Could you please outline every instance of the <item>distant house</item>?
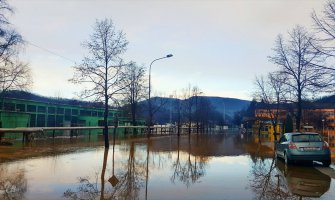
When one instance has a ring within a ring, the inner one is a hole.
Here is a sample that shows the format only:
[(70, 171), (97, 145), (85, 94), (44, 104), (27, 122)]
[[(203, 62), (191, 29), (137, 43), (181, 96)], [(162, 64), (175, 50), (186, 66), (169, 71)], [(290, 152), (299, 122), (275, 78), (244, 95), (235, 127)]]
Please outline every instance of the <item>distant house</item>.
[[(328, 135), (329, 137), (330, 146), (335, 147), (335, 107), (331, 105), (326, 105), (318, 104), (320, 105), (315, 105), (308, 107), (303, 108), (302, 112), (301, 127), (301, 131), (310, 132), (318, 132), (324, 135), (328, 141)], [(260, 127), (260, 123), (265, 126), (261, 128), (261, 132), (264, 137), (270, 137), (273, 133), (273, 128), (269, 120), (273, 119), (274, 114), (276, 113), (276, 109), (269, 109), (259, 108), (255, 110), (255, 118), (254, 129), (254, 133)], [(294, 111), (284, 110), (286, 109), (280, 109), (278, 113), (278, 119), (279, 127), (277, 127), (277, 132), (282, 133), (286, 132), (286, 127), (285, 125), (288, 115), (294, 116)], [(293, 122), (292, 123), (293, 129), (295, 126), (295, 119), (296, 118), (292, 117)]]

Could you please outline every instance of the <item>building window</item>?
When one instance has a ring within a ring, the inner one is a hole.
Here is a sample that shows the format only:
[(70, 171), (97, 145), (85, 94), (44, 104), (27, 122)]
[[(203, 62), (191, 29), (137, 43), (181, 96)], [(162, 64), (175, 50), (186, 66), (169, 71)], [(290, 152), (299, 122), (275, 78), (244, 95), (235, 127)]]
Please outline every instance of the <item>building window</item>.
[(63, 117), (62, 115), (57, 115), (56, 118), (56, 127), (62, 127), (63, 125), (63, 120), (64, 122)]
[(37, 117), (37, 127), (45, 127), (45, 115), (43, 114), (38, 114)]
[(86, 111), (86, 116), (91, 116), (92, 114), (92, 112), (90, 111)]
[(80, 116), (91, 116), (92, 113), (90, 112), (92, 111), (84, 110), (80, 110)]
[(64, 118), (65, 121), (71, 121), (71, 115), (65, 115)]
[(51, 114), (55, 114), (55, 107), (48, 107), (48, 113)]
[(23, 112), (25, 112), (26, 111), (25, 106), (25, 104), (16, 104), (16, 111)]
[(27, 111), (30, 112), (36, 112), (36, 106), (34, 105), (27, 105)]
[(4, 110), (13, 111), (15, 111), (15, 104), (13, 103), (4, 103)]
[(41, 113), (46, 113), (46, 107), (44, 106), (38, 106), (37, 111)]
[(66, 116), (70, 116), (71, 114), (71, 109), (65, 109), (65, 114)]
[(47, 124), (48, 127), (54, 127), (55, 125), (55, 115), (48, 115)]
[(30, 117), (30, 127), (35, 127), (36, 125), (36, 115), (35, 114), (31, 114)]
[(80, 110), (80, 116), (85, 116), (85, 110)]
[(64, 108), (57, 108), (57, 114), (62, 114), (63, 116), (64, 112)]
[(72, 115), (78, 115), (78, 110), (76, 109), (72, 109)]

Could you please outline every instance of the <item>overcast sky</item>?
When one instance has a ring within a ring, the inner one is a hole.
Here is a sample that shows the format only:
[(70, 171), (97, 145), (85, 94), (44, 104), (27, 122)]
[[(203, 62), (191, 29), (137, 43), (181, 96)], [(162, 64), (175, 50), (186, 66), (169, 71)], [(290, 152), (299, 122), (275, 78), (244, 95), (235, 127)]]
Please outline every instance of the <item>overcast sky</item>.
[(285, 35), (297, 24), (305, 26), (312, 31), (311, 13), (313, 9), (319, 14), (323, 8), (325, 1), (321, 0), (157, 0), (44, 0), (9, 0), (9, 4), (14, 7), (15, 13), (9, 18), (16, 28), (28, 42), (22, 57), (29, 62), (33, 72), (34, 85), (31, 92), (46, 96), (53, 96), (71, 98), (75, 97), (73, 93), (81, 88), (66, 81), (73, 76), (72, 66), (81, 62), (85, 52), (81, 45), (93, 31), (92, 27), (96, 19), (111, 18), (118, 29), (123, 29), (129, 42), (128, 50), (124, 55), (125, 60), (132, 60), (147, 67), (153, 59), (172, 53), (174, 57), (155, 62), (152, 67), (152, 84), (154, 93), (169, 96), (175, 91), (179, 91), (189, 84), (198, 86), (206, 95), (247, 99), (251, 99), (255, 76), (268, 73), (275, 70), (276, 66), (268, 62), (267, 56), (271, 55), (275, 39), (280, 32)]

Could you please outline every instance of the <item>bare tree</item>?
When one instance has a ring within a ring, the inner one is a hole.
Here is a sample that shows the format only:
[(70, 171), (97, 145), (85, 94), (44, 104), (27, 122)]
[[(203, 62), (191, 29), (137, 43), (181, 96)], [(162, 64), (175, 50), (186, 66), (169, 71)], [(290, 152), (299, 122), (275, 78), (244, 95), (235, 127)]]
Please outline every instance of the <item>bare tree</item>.
[(268, 57), (270, 61), (279, 67), (279, 71), (285, 78), (285, 83), (291, 94), (291, 100), (296, 103), (297, 110), (296, 119), (296, 129), (300, 130), (302, 110), (302, 101), (316, 94), (331, 85), (332, 80), (327, 70), (319, 67), (314, 67), (317, 65), (322, 66), (325, 60), (321, 51), (314, 47), (318, 46), (318, 45), (313, 35), (309, 34), (302, 26), (296, 26), (293, 30), (288, 33), (288, 39), (285, 41), (282, 35), (278, 35), (273, 51), (273, 55)]
[(267, 111), (268, 116), (274, 129), (274, 133), (275, 142), (277, 139), (277, 127), (279, 120), (279, 115), (281, 110), (280, 107), (281, 104), (286, 102), (285, 93), (286, 95), (285, 86), (285, 78), (282, 73), (274, 72), (273, 73), (269, 73), (266, 80), (265, 81), (263, 76), (259, 77), (256, 77), (256, 79), (255, 84), (257, 88), (254, 95), (254, 98), (258, 100), (263, 102)]
[(214, 110), (212, 105), (211, 104), (208, 99), (204, 98), (201, 98), (199, 99), (198, 110), (200, 126), (200, 130), (202, 133), (206, 132), (208, 133), (210, 126), (210, 122), (211, 114), (213, 111)]
[(12, 61), (7, 61), (4, 63), (0, 63), (0, 96), (3, 97), (7, 91), (16, 89), (23, 90), (27, 89), (31, 86), (32, 82), (31, 74), (31, 70), (27, 63), (24, 63), (16, 59)]
[[(325, 5), (321, 16), (318, 16), (314, 10), (312, 14), (312, 19), (314, 23), (314, 27), (317, 33), (320, 38), (317, 38), (322, 42), (322, 46), (319, 49), (326, 55), (333, 57), (335, 56), (335, 6), (335, 2), (333, 1), (328, 1)], [(335, 70), (335, 68), (330, 68), (331, 70)]]
[(180, 99), (179, 98), (179, 93), (178, 95), (176, 91), (174, 91), (174, 95), (173, 95), (175, 99), (174, 98), (173, 103), (174, 107), (173, 105), (175, 112), (175, 120), (177, 127), (177, 134), (179, 137), (181, 132), (182, 118), (182, 111), (181, 113), (182, 108), (182, 104)]
[(130, 64), (126, 66), (125, 75), (125, 82), (126, 86), (124, 94), (126, 103), (129, 104), (131, 113), (132, 123), (132, 124), (136, 126), (137, 106), (139, 101), (145, 98), (146, 94), (146, 87), (145, 70), (143, 66), (138, 66), (135, 62), (131, 62)]
[(7, 16), (8, 12), (9, 14), (13, 13), (13, 10), (7, 2), (7, 0), (0, 0), (0, 61), (1, 63), (5, 61), (10, 60), (12, 57), (17, 55), (20, 45), (24, 43), (22, 37), (15, 29), (11, 27), (11, 24), (8, 19)]
[[(168, 98), (167, 98), (162, 94), (157, 94), (159, 95), (155, 95), (155, 97), (150, 98), (150, 107), (148, 104), (148, 119), (147, 124), (152, 124), (152, 125), (156, 124), (157, 120), (156, 114), (160, 112), (168, 102)], [(151, 127), (148, 132), (147, 136), (150, 137), (152, 132)]]
[(187, 88), (183, 89), (183, 100), (184, 98), (183, 105), (184, 111), (186, 119), (185, 120), (188, 126), (188, 134), (190, 135), (191, 133), (192, 125), (197, 102), (197, 96), (201, 93), (199, 88), (197, 86), (193, 86), (193, 87), (189, 84)]
[(116, 28), (111, 19), (105, 19), (100, 21), (96, 21), (93, 34), (90, 36), (90, 40), (83, 43), (83, 45), (88, 51), (88, 56), (85, 56), (81, 64), (74, 67), (75, 73), (73, 77), (70, 81), (75, 84), (85, 84), (85, 89), (79, 94), (83, 98), (93, 99), (97, 101), (103, 101), (105, 110), (104, 113), (104, 129), (105, 147), (109, 148), (108, 130), (109, 100), (115, 97), (124, 87), (123, 80), (124, 82), (124, 77), (122, 69), (124, 65), (120, 56), (125, 52), (128, 42), (125, 37), (125, 34), (121, 31), (117, 31)]
[[(7, 17), (7, 13), (13, 13), (12, 9), (9, 5), (6, 0), (0, 0), (0, 96), (1, 102), (0, 109), (4, 109), (4, 98), (7, 91), (12, 90), (23, 90), (27, 89), (31, 86), (32, 82), (31, 73), (30, 69), (27, 63), (24, 63), (19, 60), (19, 51), (23, 46), (23, 41), (22, 37), (11, 25)], [(4, 134), (5, 133), (0, 133), (0, 142)]]
[(19, 62), (18, 55), (20, 50), (23, 46), (23, 41), (22, 37), (11, 25), (8, 19), (7, 15), (13, 13), (13, 10), (7, 2), (6, 0), (0, 0), (0, 98), (3, 98), (7, 90), (22, 89), (27, 89), (32, 84), (30, 69), (27, 63)]

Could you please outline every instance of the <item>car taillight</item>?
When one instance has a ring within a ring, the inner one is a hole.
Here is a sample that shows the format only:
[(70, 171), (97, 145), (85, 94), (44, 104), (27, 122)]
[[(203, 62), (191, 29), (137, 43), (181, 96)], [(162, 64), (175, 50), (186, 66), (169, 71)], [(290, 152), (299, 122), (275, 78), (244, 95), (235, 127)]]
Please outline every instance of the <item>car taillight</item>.
[(325, 140), (323, 144), (323, 149), (329, 149), (329, 145)]
[(290, 150), (291, 149), (297, 149), (296, 145), (294, 143), (290, 142), (288, 146)]

